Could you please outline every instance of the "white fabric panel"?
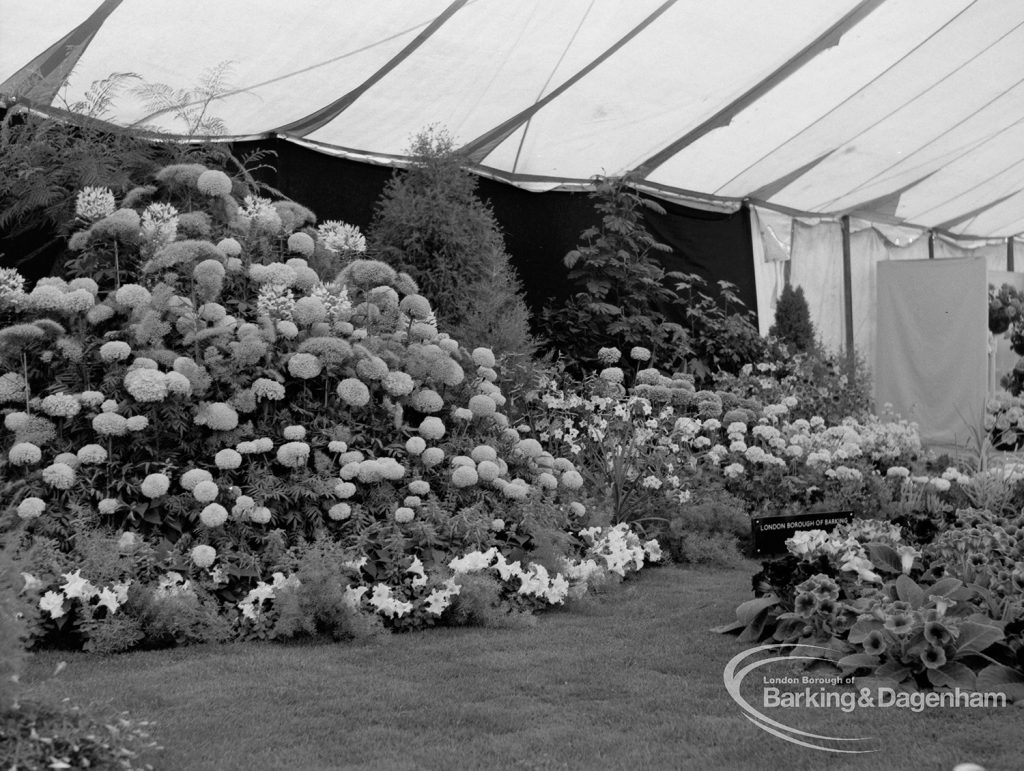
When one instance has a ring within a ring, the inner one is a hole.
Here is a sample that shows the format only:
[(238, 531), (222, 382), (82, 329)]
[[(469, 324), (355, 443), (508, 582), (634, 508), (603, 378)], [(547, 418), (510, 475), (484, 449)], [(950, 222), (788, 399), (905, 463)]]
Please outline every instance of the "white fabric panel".
[(791, 286), (802, 286), (807, 301), (817, 337), (828, 350), (839, 351), (844, 347), (842, 253), (842, 231), (839, 223), (827, 222), (812, 226), (796, 222), (794, 227), (790, 279)]
[(878, 347), (875, 371), (876, 396), (879, 404), (891, 403), (900, 415), (918, 421), (922, 441), (932, 446), (964, 445), (982, 420), (988, 388), (987, 275), (984, 259), (959, 259), (881, 262), (878, 267)]
[[(440, 0), (426, 0), (412, 4), (388, 0), (372, 3), (346, 3), (343, 15), (332, 9), (337, 5), (329, 0), (304, 0), (299, 11), (290, 12), (273, 0), (220, 0), (214, 4), (202, 0), (125, 0), (105, 23), (81, 59), (71, 79), (69, 94), (79, 99), (93, 81), (117, 71), (132, 71), (149, 83), (165, 83), (176, 89), (195, 89), (206, 70), (226, 60), (234, 63), (229, 83), (240, 92), (212, 104), (209, 112), (225, 121), (229, 134), (246, 135), (262, 132), (303, 117), (360, 85), (417, 35), (448, 3)], [(148, 115), (142, 104), (126, 95), (118, 99), (119, 121), (128, 125)], [(183, 127), (170, 114), (149, 121), (155, 128), (180, 133)], [(415, 127), (403, 127), (406, 135)]]
[(988, 270), (993, 271), (1006, 271), (1006, 249), (1005, 242), (1001, 243), (997, 242), (981, 245), (971, 248), (952, 242), (940, 237), (934, 240), (934, 254), (936, 259), (966, 257), (980, 257), (985, 259)]
[(39, 54), (87, 19), (100, 3), (83, 0), (54, 0), (45, 2), (46, 24), (40, 24), (41, 3), (37, 0), (3, 0), (0, 4), (0, 82), (4, 81), (27, 64)]
[(792, 220), (785, 215), (751, 206), (750, 213), (752, 248), (759, 331), (760, 335), (767, 335), (774, 322), (775, 311), (778, 299), (784, 286), (784, 266), (789, 259), (790, 237), (792, 230)]

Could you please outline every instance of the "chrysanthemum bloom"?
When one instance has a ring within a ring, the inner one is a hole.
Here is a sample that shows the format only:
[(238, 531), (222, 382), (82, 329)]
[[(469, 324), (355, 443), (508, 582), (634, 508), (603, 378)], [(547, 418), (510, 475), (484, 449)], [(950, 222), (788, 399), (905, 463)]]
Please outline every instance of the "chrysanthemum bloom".
[(334, 521), (342, 521), (349, 518), (351, 515), (351, 507), (349, 504), (342, 502), (331, 506), (328, 511), (328, 517)]
[(645, 362), (651, 360), (651, 351), (645, 347), (639, 346), (634, 346), (630, 351), (630, 358), (639, 362)]
[(223, 506), (217, 503), (210, 503), (200, 512), (200, 520), (203, 525), (208, 528), (214, 528), (222, 526), (228, 520), (228, 512)]
[(20, 518), (25, 520), (32, 519), (39, 517), (45, 509), (45, 502), (37, 497), (31, 496), (23, 499), (19, 504), (17, 511)]
[(292, 320), (298, 325), (304, 327), (310, 327), (321, 322), (325, 322), (328, 318), (328, 311), (323, 302), (318, 297), (306, 296), (296, 300), (292, 309)]
[(135, 433), (145, 430), (148, 427), (149, 423), (148, 417), (141, 415), (127, 417), (125, 424), (128, 431)]
[(621, 368), (617, 367), (607, 367), (601, 371), (599, 375), (601, 379), (614, 384), (622, 384), (624, 379), (624, 374)]
[(356, 366), (356, 372), (363, 381), (375, 381), (383, 379), (388, 373), (389, 369), (384, 360), (376, 356), (372, 356), (358, 360)]
[(120, 508), (121, 504), (119, 500), (112, 498), (105, 498), (98, 501), (97, 508), (100, 514), (108, 515), (114, 513)]
[(238, 427), (239, 419), (237, 411), (227, 403), (221, 402), (214, 402), (202, 405), (194, 418), (194, 422), (198, 425), (205, 425), (212, 430), (219, 431), (231, 431)]
[(117, 303), (128, 308), (134, 309), (149, 304), (151, 300), (151, 294), (148, 289), (138, 284), (123, 284), (115, 293), (115, 299)]
[(434, 447), (430, 447), (423, 452), (420, 457), (423, 464), (426, 468), (430, 468), (441, 463), (444, 459), (444, 451), (440, 448)]
[(68, 452), (63, 452), (56, 455), (53, 462), (58, 463), (63, 463), (76, 470), (80, 463), (76, 454)]
[(492, 482), (500, 476), (500, 469), (498, 465), (491, 461), (485, 460), (478, 463), (476, 467), (476, 472), (480, 481), (487, 483)]
[(242, 252), (242, 246), (235, 238), (224, 238), (215, 245), (217, 249), (228, 258), (237, 258)]
[(473, 350), (471, 355), (473, 361), (478, 367), (491, 368), (495, 367), (496, 360), (493, 352), (490, 348), (484, 347), (478, 347)]
[(110, 341), (102, 345), (99, 350), (100, 358), (107, 363), (126, 360), (131, 355), (131, 347), (126, 343), (122, 341)]
[(126, 389), (137, 401), (146, 403), (162, 401), (168, 394), (167, 382), (164, 373), (153, 369), (139, 368), (131, 370), (125, 374), (123, 383)]
[(417, 430), (420, 435), (425, 439), (435, 441), (439, 440), (445, 435), (446, 431), (445, 425), (440, 418), (433, 416), (427, 416), (420, 424)]
[(562, 474), (559, 483), (567, 490), (572, 491), (579, 490), (583, 485), (584, 481), (582, 475), (577, 471), (573, 469)]
[(412, 377), (405, 372), (397, 371), (393, 371), (388, 373), (382, 382), (384, 389), (390, 396), (397, 397), (405, 396), (409, 394), (413, 391), (415, 384)]
[(52, 417), (59, 417), (68, 418), (73, 417), (81, 411), (81, 405), (79, 401), (75, 396), (64, 393), (50, 394), (44, 398), (40, 406), (44, 413)]
[(512, 500), (520, 501), (525, 500), (529, 495), (530, 487), (524, 480), (516, 479), (511, 482), (502, 489), (503, 496)]
[(618, 349), (609, 347), (599, 348), (598, 355), (598, 360), (602, 363), (608, 365), (614, 364), (621, 359), (621, 353)]
[(424, 496), (428, 494), (430, 490), (430, 486), (428, 482), (424, 480), (415, 480), (410, 482), (408, 488), (411, 493), (418, 496)]
[(211, 473), (203, 469), (190, 469), (182, 474), (179, 480), (181, 487), (186, 490), (191, 492), (198, 483), (205, 481), (212, 481), (213, 478)]
[(116, 210), (115, 197), (108, 187), (86, 186), (76, 195), (76, 216), (87, 221), (95, 221), (113, 214)]
[(213, 197), (220, 197), (230, 195), (232, 188), (232, 183), (230, 177), (222, 171), (218, 170), (208, 170), (199, 175), (196, 184), (199, 191), (205, 195)]
[(42, 474), (43, 481), (56, 489), (65, 490), (70, 488), (74, 484), (76, 476), (73, 468), (65, 463), (55, 463), (43, 469)]
[(88, 444), (83, 446), (78, 450), (76, 455), (79, 462), (83, 464), (94, 464), (106, 462), (108, 456), (105, 448), (97, 444)]
[(350, 498), (356, 493), (356, 487), (353, 483), (345, 481), (339, 481), (334, 487), (334, 493), (337, 497), (345, 499)]
[(286, 319), (282, 319), (276, 323), (275, 327), (278, 333), (285, 339), (290, 340), (298, 336), (299, 332), (298, 326), (293, 321)]
[(160, 473), (153, 473), (146, 476), (140, 486), (140, 491), (147, 497), (153, 499), (158, 498), (164, 495), (168, 492), (170, 485), (170, 480), (167, 475)]
[(270, 522), (272, 515), (272, 513), (269, 508), (260, 506), (262, 507), (256, 507), (249, 515), (250, 521), (257, 524), (266, 524)]
[(315, 250), (315, 241), (311, 236), (303, 232), (297, 232), (289, 236), (287, 243), (288, 251), (308, 257), (312, 256)]
[(460, 465), (453, 470), (451, 480), (453, 486), (457, 488), (463, 488), (473, 486), (479, 481), (479, 477), (476, 468), (466, 465)]
[(323, 370), (323, 366), (319, 359), (314, 355), (306, 353), (294, 353), (288, 361), (288, 369), (290, 374), (295, 377), (302, 379), (311, 379), (320, 375)]
[(338, 440), (333, 440), (328, 443), (328, 451), (334, 453), (343, 453), (347, 451), (347, 445), (344, 441)]
[(523, 438), (516, 443), (515, 450), (516, 453), (529, 458), (536, 458), (544, 453), (543, 448), (536, 439), (528, 438)]
[(411, 496), (406, 496), (403, 500), (403, 506), (414, 509), (422, 505), (422, 501), (420, 497), (413, 495), (409, 495)]
[(494, 415), (497, 409), (497, 406), (491, 397), (483, 394), (477, 394), (470, 398), (468, 407), (475, 417), (488, 417)]
[(426, 413), (434, 413), (439, 411), (443, 408), (444, 404), (443, 398), (435, 391), (429, 388), (420, 388), (411, 395), (408, 402), (410, 407), (419, 412)]
[(394, 519), (396, 523), (403, 524), (411, 522), (415, 519), (415, 512), (412, 508), (406, 507), (398, 507), (394, 514)]
[(369, 403), (370, 399), (370, 393), (368, 387), (360, 380), (353, 378), (346, 378), (339, 383), (337, 387), (337, 395), (348, 405), (354, 407), (362, 407)]
[(193, 496), (198, 502), (207, 503), (214, 501), (219, 496), (219, 487), (214, 481), (200, 481), (193, 487), (192, 492)]
[(405, 444), (407, 452), (412, 455), (420, 455), (426, 448), (426, 442), (421, 436), (414, 436), (407, 439), (406, 444)]
[(34, 444), (29, 442), (21, 442), (13, 445), (9, 451), (8, 455), (9, 461), (12, 465), (19, 466), (32, 465), (40, 462), (42, 457), (42, 453), (40, 448)]
[(305, 465), (308, 459), (310, 452), (310, 446), (304, 442), (289, 442), (280, 446), (277, 451), (277, 461), (288, 468), (298, 468)]
[(465, 373), (460, 364), (453, 359), (448, 359), (443, 362), (443, 371), (440, 379), (445, 385), (454, 387), (460, 385), (465, 379)]
[(536, 477), (535, 481), (538, 486), (546, 490), (555, 490), (558, 486), (558, 479), (553, 475), (547, 472), (542, 472)]
[(78, 394), (78, 400), (83, 407), (90, 408), (96, 408), (104, 402), (105, 398), (104, 394), (99, 391), (87, 390)]
[(128, 432), (127, 420), (122, 416), (114, 412), (102, 412), (94, 417), (92, 421), (92, 426), (95, 431), (102, 436), (122, 436)]
[(283, 399), (285, 395), (285, 387), (276, 381), (265, 378), (259, 378), (252, 384), (251, 389), (257, 400), (261, 400), (265, 399), (275, 401)]
[(194, 565), (201, 569), (209, 568), (215, 561), (217, 556), (217, 552), (215, 548), (209, 545), (201, 544), (192, 548), (190, 555), (192, 561)]

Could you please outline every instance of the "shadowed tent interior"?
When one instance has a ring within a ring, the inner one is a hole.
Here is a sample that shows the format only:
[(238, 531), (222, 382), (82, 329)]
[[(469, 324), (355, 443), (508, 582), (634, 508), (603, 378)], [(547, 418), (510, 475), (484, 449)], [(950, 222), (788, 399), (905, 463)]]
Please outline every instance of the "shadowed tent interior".
[[(631, 175), (641, 191), (669, 203), (669, 213), (650, 225), (674, 250), (673, 265), (737, 283), (765, 333), (784, 281), (804, 286), (819, 335), (831, 348), (855, 348), (871, 361), (877, 336), (874, 319), (876, 264), (892, 259), (984, 256), (991, 269), (1014, 269), (1014, 238), (1024, 232), (1024, 5), (1014, 0), (780, 0), (770, 3), (637, 0), (633, 2), (458, 0), (270, 3), (127, 0), (33, 2), (2, 0), (0, 6), (0, 97), (6, 107), (59, 115), (62, 106), (82, 99), (93, 82), (122, 71), (176, 90), (191, 89), (216, 67), (231, 64), (205, 114), (223, 128), (219, 141), (268, 143), (279, 150), (278, 179), (281, 189), (328, 215), (364, 224), (389, 166), (401, 166), (412, 135), (429, 125), (445, 126), (483, 182), (481, 191), (493, 204), (532, 299), (565, 291), (558, 262), (590, 216), (584, 195), (594, 175)], [(175, 109), (157, 109), (125, 92), (104, 117), (115, 124), (197, 139)]]

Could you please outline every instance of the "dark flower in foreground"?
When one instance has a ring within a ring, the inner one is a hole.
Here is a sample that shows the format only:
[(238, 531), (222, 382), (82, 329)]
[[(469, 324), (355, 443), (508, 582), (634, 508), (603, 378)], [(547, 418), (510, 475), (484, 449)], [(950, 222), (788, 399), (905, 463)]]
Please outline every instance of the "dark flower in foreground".
[(934, 621), (925, 623), (923, 633), (926, 640), (933, 645), (938, 646), (943, 646), (952, 639), (952, 633), (948, 628), (940, 622)]
[(926, 668), (931, 669), (937, 669), (942, 667), (946, 662), (946, 655), (943, 648), (934, 646), (929, 646), (921, 652), (920, 657)]
[(808, 592), (804, 592), (796, 596), (795, 603), (795, 612), (802, 617), (807, 618), (811, 617), (814, 613), (818, 606), (817, 598), (812, 594)]
[(914, 622), (912, 614), (899, 612), (887, 617), (884, 623), (886, 629), (898, 635), (904, 635), (909, 633), (913, 627)]
[(874, 630), (867, 635), (862, 644), (865, 652), (870, 655), (879, 655), (885, 651), (887, 647), (884, 635), (878, 630)]

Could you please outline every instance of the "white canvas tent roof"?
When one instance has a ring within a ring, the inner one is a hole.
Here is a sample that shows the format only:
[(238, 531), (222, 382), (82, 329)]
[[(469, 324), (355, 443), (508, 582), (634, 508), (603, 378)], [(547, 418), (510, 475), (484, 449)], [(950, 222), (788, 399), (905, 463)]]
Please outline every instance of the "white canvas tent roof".
[[(399, 163), (412, 135), (431, 123), (444, 126), (457, 140), (479, 172), (533, 190), (584, 188), (593, 175), (635, 173), (642, 189), (702, 206), (733, 208), (746, 201), (793, 214), (852, 215), (875, 222), (910, 224), (956, 236), (1003, 238), (1024, 232), (1024, 3), (1019, 0), (521, 0), (292, 0), (288, 3), (265, 0), (0, 0), (0, 99), (42, 110), (81, 100), (92, 82), (122, 71), (176, 89), (193, 89), (212, 67), (231, 61), (229, 89), (209, 105), (209, 113), (223, 121), (228, 137), (281, 136), (328, 152), (380, 163)], [(172, 111), (157, 113), (123, 93), (106, 117), (113, 122), (181, 134), (183, 127)]]

